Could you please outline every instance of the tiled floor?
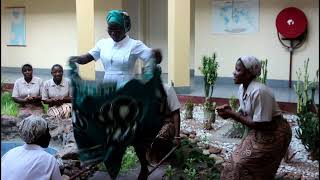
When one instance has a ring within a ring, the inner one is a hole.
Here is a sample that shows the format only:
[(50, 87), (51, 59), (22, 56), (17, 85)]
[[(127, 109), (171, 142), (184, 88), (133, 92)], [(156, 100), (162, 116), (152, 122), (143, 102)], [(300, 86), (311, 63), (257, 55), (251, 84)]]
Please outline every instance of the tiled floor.
[[(237, 96), (238, 85), (234, 85), (232, 81), (233, 80), (229, 80), (221, 81), (218, 80), (214, 89), (213, 96), (215, 98), (229, 98), (232, 96)], [(276, 98), (278, 102), (289, 102), (296, 103), (297, 101), (297, 97), (295, 93), (294, 88), (290, 88), (282, 87), (283, 88), (275, 87), (270, 87), (272, 88)], [(191, 93), (187, 94), (181, 94), (179, 95), (196, 96), (204, 96), (203, 83), (202, 79), (196, 78), (192, 78), (191, 76)], [(18, 78), (23, 76), (19, 73), (9, 72), (1, 72), (1, 76), (2, 78), (5, 82), (14, 83), (14, 81)], [(49, 72), (46, 74), (40, 74), (34, 73), (34, 75), (40, 77), (44, 80), (46, 80), (52, 78), (50, 73)], [(317, 90), (315, 94), (315, 102), (319, 104), (319, 91)], [(165, 74), (164, 73), (162, 78), (164, 82), (167, 82), (167, 75)]]

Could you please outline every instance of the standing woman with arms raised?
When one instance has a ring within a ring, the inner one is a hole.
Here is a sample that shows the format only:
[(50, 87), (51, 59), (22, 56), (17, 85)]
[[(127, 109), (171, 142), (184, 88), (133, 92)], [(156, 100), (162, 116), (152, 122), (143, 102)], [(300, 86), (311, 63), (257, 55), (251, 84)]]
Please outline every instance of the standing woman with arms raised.
[(119, 10), (112, 10), (107, 13), (106, 19), (108, 26), (108, 33), (111, 38), (105, 38), (98, 41), (95, 46), (87, 53), (83, 55), (79, 56), (70, 56), (70, 62), (75, 62), (79, 64), (87, 64), (93, 60), (98, 61), (96, 60), (101, 59), (103, 65), (105, 70), (104, 79), (106, 81), (112, 81), (117, 82), (118, 87), (122, 85), (126, 82), (130, 80), (134, 77), (134, 66), (138, 58), (142, 59), (145, 63), (153, 57), (158, 65), (161, 62), (162, 58), (161, 52), (158, 50), (154, 50), (148, 47), (141, 41), (130, 38), (126, 33), (129, 32), (131, 25), (130, 18), (126, 12)]
[[(105, 38), (98, 41), (95, 46), (87, 53), (83, 55), (79, 56), (71, 56), (69, 59), (70, 62), (74, 62), (80, 64), (87, 64), (93, 60), (97, 61), (97, 60), (101, 59), (103, 65), (105, 70), (104, 81), (117, 83), (117, 88), (121, 87), (127, 82), (134, 78), (134, 66), (137, 60), (138, 59), (142, 59), (145, 63), (152, 62), (151, 59), (154, 59), (156, 64), (160, 64), (162, 57), (160, 50), (155, 50), (148, 47), (141, 41), (130, 38), (126, 33), (130, 31), (131, 24), (129, 15), (125, 12), (120, 10), (112, 10), (107, 13), (106, 19), (108, 26), (108, 33), (111, 38)], [(141, 170), (138, 179), (143, 180), (147, 179), (148, 173), (145, 148), (138, 145), (134, 145), (134, 147), (141, 164)]]
[(275, 175), (283, 157), (284, 157), (290, 143), (292, 134), (289, 124), (283, 117), (280, 109), (271, 90), (263, 84), (255, 80), (261, 73), (261, 62), (252, 56), (242, 56), (236, 61), (235, 70), (233, 73), (235, 84), (240, 84), (238, 95), (240, 104), (240, 108), (238, 112), (232, 111), (231, 107), (227, 105), (220, 106), (216, 108), (220, 117), (225, 119), (230, 118), (241, 123), (249, 128), (249, 133), (242, 141), (233, 152), (230, 163), (226, 163), (222, 172), (221, 177), (222, 180), (252, 180), (269, 180), (274, 179)]

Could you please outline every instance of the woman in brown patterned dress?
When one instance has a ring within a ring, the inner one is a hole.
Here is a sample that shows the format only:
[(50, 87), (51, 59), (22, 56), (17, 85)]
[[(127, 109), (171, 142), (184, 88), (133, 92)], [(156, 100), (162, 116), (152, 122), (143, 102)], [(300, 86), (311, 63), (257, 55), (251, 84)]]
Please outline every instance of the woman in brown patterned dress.
[(221, 180), (233, 180), (237, 179), (254, 180), (269, 180), (274, 178), (281, 161), (287, 150), (291, 140), (292, 133), (289, 124), (282, 116), (281, 111), (277, 103), (271, 90), (263, 84), (255, 80), (261, 73), (261, 65), (258, 59), (252, 56), (242, 56), (237, 60), (233, 74), (235, 84), (240, 84), (238, 95), (239, 97), (240, 107), (238, 112), (232, 111), (230, 105), (224, 105), (217, 107), (218, 115), (225, 119), (230, 118), (243, 124), (249, 128), (249, 133), (236, 148), (231, 157), (231, 162), (224, 163), (224, 168), (221, 175)]

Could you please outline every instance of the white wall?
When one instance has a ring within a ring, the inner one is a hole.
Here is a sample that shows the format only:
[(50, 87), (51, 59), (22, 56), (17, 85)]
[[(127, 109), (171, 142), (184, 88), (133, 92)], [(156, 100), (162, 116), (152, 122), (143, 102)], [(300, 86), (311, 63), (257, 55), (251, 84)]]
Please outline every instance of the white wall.
[(303, 67), (303, 61), (310, 57), (310, 77), (314, 78), (316, 70), (319, 66), (319, 2), (315, 0), (260, 0), (260, 20), (259, 32), (255, 33), (237, 35), (237, 34), (230, 35), (220, 34), (212, 34), (211, 29), (211, 0), (202, 0), (200, 1), (195, 1), (195, 65), (196, 75), (201, 75), (198, 68), (201, 64), (201, 57), (204, 55), (210, 55), (214, 52), (216, 52), (220, 67), (218, 72), (220, 77), (232, 77), (232, 73), (234, 69), (234, 65), (237, 58), (242, 55), (253, 55), (261, 59), (268, 59), (268, 79), (288, 80), (289, 74), (289, 53), (280, 43), (278, 39), (275, 24), (276, 17), (281, 10), (287, 7), (293, 6), (302, 10), (306, 15), (309, 22), (309, 33), (307, 41), (301, 48), (296, 50), (293, 56), (292, 79), (296, 80), (296, 70)]
[[(55, 0), (56, 1), (42, 0), (1, 0), (1, 67), (20, 67), (26, 63), (31, 63), (36, 68), (50, 68), (54, 64), (60, 64), (66, 67), (67, 58), (71, 55), (76, 54), (76, 45), (77, 41), (76, 36), (76, 24), (75, 1)], [(6, 44), (8, 37), (8, 31), (9, 27), (8, 18), (5, 14), (5, 7), (9, 6), (25, 6), (26, 16), (25, 15), (26, 29), (26, 47), (8, 47)]]
[(148, 15), (147, 22), (147, 34), (146, 43), (152, 48), (157, 48), (161, 49), (163, 57), (163, 61), (161, 62), (161, 66), (163, 73), (167, 73), (168, 71), (168, 33), (167, 35), (168, 29), (168, 4), (167, 0), (148, 0), (147, 5), (148, 10), (147, 17)]

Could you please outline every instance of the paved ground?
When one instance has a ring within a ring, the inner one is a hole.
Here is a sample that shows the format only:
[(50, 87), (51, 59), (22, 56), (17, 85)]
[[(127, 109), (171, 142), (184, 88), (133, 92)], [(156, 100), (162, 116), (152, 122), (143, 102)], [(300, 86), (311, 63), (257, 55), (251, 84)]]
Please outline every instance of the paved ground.
[[(124, 174), (120, 174), (117, 178), (116, 180), (136, 180), (140, 171), (140, 166), (138, 163), (137, 167), (134, 168), (130, 170)], [(165, 171), (166, 165), (162, 165), (154, 171), (148, 178), (148, 180), (161, 180), (163, 175)], [(105, 172), (98, 171), (92, 176), (94, 177), (91, 177), (87, 180), (111, 180), (110, 176)], [(149, 170), (151, 169), (150, 167)]]

